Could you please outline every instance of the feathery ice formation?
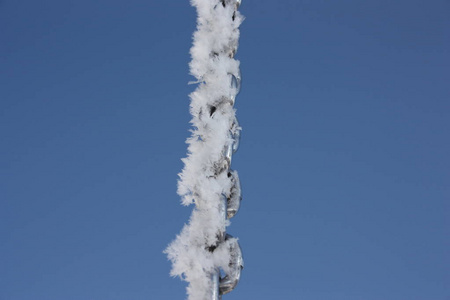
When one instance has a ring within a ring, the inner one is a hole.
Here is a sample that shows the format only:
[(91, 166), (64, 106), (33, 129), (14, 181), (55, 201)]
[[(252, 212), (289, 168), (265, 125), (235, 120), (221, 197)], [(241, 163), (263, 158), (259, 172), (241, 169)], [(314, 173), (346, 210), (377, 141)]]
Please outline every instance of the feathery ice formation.
[[(197, 8), (197, 30), (194, 34), (191, 52), (190, 73), (197, 79), (198, 87), (190, 96), (190, 112), (192, 116), (192, 136), (187, 139), (188, 147), (188, 157), (183, 159), (184, 167), (179, 176), (178, 193), (182, 198), (183, 205), (195, 204), (189, 222), (165, 251), (172, 262), (171, 275), (180, 277), (188, 283), (187, 292), (190, 300), (203, 300), (220, 299), (221, 295), (230, 292), (238, 283), (243, 263), (241, 251), (237, 240), (225, 232), (230, 220), (239, 209), (241, 198), (241, 191), (238, 173), (230, 168), (232, 156), (238, 147), (241, 129), (235, 115), (234, 103), (239, 92), (241, 79), (238, 60), (233, 59), (238, 47), (239, 27), (244, 18), (237, 10), (241, 0), (191, 0), (192, 5)], [(221, 272), (226, 275), (221, 277)]]

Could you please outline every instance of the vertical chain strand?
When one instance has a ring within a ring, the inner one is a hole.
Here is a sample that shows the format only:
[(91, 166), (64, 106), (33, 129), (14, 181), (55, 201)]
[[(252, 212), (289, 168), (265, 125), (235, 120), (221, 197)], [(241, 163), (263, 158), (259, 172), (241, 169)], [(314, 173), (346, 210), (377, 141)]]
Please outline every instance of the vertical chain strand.
[[(231, 180), (232, 184), (228, 193), (221, 200), (221, 217), (225, 219), (229, 219), (233, 217), (239, 209), (242, 198), (241, 193), (240, 182), (236, 171), (231, 170), (231, 159), (233, 154), (237, 151), (240, 140), (240, 129), (236, 116), (231, 125), (229, 132), (230, 140), (224, 150), (224, 157), (227, 162), (227, 175)], [(224, 277), (220, 277), (220, 271), (217, 267), (211, 276), (213, 282), (212, 295), (211, 300), (222, 300), (221, 296), (230, 292), (236, 287), (240, 279), (240, 273), (243, 267), (243, 259), (241, 249), (236, 239), (229, 247), (230, 257), (229, 265), (230, 269)], [(233, 107), (236, 97), (240, 90), (241, 75), (239, 69), (237, 74), (229, 74), (230, 86), (233, 91), (228, 97), (224, 97), (223, 101), (228, 103)], [(237, 9), (238, 9), (241, 3), (241, 0), (221, 0), (223, 7), (230, 6), (234, 8), (232, 19), (234, 22)], [(232, 47), (225, 47), (221, 53), (228, 55), (232, 60), (237, 50), (237, 41), (231, 42)], [(224, 241), (232, 238), (232, 236), (223, 232), (219, 234), (219, 243), (223, 243)], [(216, 52), (213, 56), (219, 55)]]
[(242, 198), (240, 182), (237, 171), (231, 169), (232, 156), (238, 150), (241, 128), (237, 120), (234, 105), (241, 86), (241, 76), (238, 61), (234, 59), (238, 47), (239, 27), (243, 19), (238, 10), (241, 0), (190, 0), (197, 9), (197, 30), (194, 34), (190, 66), (191, 74), (196, 77), (198, 86), (191, 95), (192, 135), (188, 140), (188, 157), (183, 159), (184, 165), (178, 184), (178, 191), (184, 205), (195, 204), (190, 220), (177, 237), (165, 251), (172, 262), (171, 275), (178, 276), (189, 283), (187, 289), (189, 300), (220, 300), (224, 294), (231, 292), (239, 282), (243, 263), (242, 253), (237, 239), (225, 232), (231, 218), (238, 212)]

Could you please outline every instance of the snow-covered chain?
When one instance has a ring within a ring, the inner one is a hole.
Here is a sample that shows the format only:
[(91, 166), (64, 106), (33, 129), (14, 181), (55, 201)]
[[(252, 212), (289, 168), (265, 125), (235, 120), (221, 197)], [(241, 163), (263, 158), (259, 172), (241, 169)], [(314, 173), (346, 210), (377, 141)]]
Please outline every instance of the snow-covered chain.
[[(230, 168), (232, 156), (238, 147), (241, 129), (235, 115), (234, 103), (239, 92), (241, 79), (239, 62), (233, 58), (238, 48), (239, 26), (244, 19), (238, 10), (241, 0), (191, 0), (191, 4), (197, 8), (197, 30), (194, 34), (191, 52), (190, 73), (197, 78), (198, 87), (190, 96), (191, 101), (190, 110), (192, 117), (192, 136), (187, 139), (188, 147), (188, 157), (183, 159), (184, 167), (179, 175), (178, 192), (184, 205), (195, 204), (189, 222), (165, 251), (172, 262), (171, 275), (180, 277), (188, 283), (187, 291), (189, 300), (221, 300), (221, 295), (230, 292), (238, 283), (243, 265), (242, 255), (237, 239), (226, 233), (226, 228), (229, 224), (229, 219), (237, 213), (241, 200), (241, 191), (238, 173)], [(221, 277), (221, 271), (226, 275)]]

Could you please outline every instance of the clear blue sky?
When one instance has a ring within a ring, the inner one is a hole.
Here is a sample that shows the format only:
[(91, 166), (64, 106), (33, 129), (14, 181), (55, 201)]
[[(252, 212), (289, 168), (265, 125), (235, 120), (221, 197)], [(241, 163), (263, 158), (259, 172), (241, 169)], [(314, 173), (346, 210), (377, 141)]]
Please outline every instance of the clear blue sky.
[[(268, 1), (244, 0), (240, 10), (247, 18), (241, 28), (240, 47), (236, 58), (240, 60), (244, 83), (235, 107), (243, 130), (240, 149), (233, 158), (233, 168), (240, 172), (244, 202), (228, 231), (240, 239), (246, 264), (239, 287), (223, 299), (344, 300), (450, 300), (449, 214), (450, 148), (450, 2), (442, 0), (344, 1), (298, 0)], [(189, 130), (188, 95), (195, 87), (187, 85), (189, 53), (196, 14), (188, 1), (117, 0), (0, 0), (0, 300), (96, 300), (185, 299), (185, 283), (169, 277), (170, 265), (162, 251), (187, 221), (192, 207), (181, 207), (176, 191), (177, 174), (181, 169)]]

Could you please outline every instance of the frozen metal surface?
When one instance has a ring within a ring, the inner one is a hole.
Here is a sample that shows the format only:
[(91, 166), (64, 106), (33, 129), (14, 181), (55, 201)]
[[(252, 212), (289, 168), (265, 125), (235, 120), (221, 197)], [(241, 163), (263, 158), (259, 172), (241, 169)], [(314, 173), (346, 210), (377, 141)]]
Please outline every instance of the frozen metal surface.
[(211, 275), (212, 287), (211, 296), (211, 300), (221, 300), (222, 298), (220, 294), (220, 290), (219, 286), (220, 280), (220, 272), (221, 271), (217, 270)]
[(227, 234), (226, 240), (230, 240), (230, 245), (229, 249), (231, 258), (229, 264), (230, 271), (226, 275), (224, 278), (220, 278), (219, 285), (219, 290), (221, 295), (227, 294), (233, 290), (239, 282), (242, 268), (243, 269), (244, 265), (241, 248), (239, 244), (236, 239), (232, 239), (232, 236)]
[(231, 170), (230, 170), (228, 174), (231, 180), (232, 184), (230, 191), (227, 198), (227, 218), (229, 219), (235, 216), (235, 215), (238, 211), (240, 207), (240, 204), (242, 199), (240, 182), (237, 171)]
[(233, 147), (232, 145), (233, 154), (238, 150), (240, 141), (241, 133), (241, 128), (239, 125), (237, 118), (235, 118), (231, 128), (230, 131), (231, 137), (233, 141)]

